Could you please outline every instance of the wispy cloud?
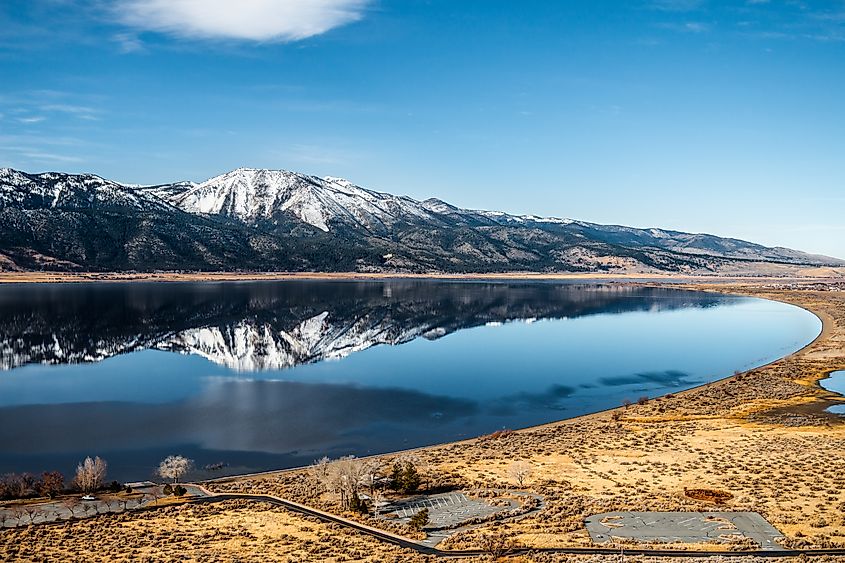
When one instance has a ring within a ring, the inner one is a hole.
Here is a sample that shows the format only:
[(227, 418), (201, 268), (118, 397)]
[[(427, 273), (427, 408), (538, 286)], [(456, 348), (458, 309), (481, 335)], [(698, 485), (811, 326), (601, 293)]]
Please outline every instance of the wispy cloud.
[(43, 162), (49, 162), (72, 163), (81, 162), (84, 160), (78, 157), (77, 157), (52, 153), (40, 152), (21, 152), (22, 156), (34, 161)]
[(0, 161), (8, 163), (16, 163), (21, 166), (26, 167), (34, 163), (68, 163), (83, 162), (82, 158), (74, 155), (61, 152), (65, 148), (71, 149), (71, 147), (64, 147), (60, 142), (51, 147), (40, 147), (37, 139), (7, 135), (0, 137)]
[(652, 9), (663, 11), (678, 12), (683, 12), (696, 10), (701, 8), (705, 4), (704, 0), (651, 0), (649, 7)]
[(711, 28), (709, 24), (701, 22), (689, 21), (690, 22), (667, 23), (657, 24), (660, 28), (683, 33), (696, 33), (696, 34), (709, 32)]
[[(117, 0), (112, 11), (122, 23), (140, 31), (161, 32), (184, 38), (249, 40), (254, 41), (286, 42), (299, 40), (324, 33), (332, 29), (361, 19), (370, 0), (240, 0), (236, 2), (229, 0)], [(130, 40), (126, 45), (135, 46)]]
[(67, 114), (81, 119), (90, 120), (94, 120), (98, 119), (99, 110), (92, 107), (68, 104), (46, 104), (40, 106), (39, 109), (44, 112), (53, 112)]
[(265, 151), (263, 158), (270, 163), (270, 167), (297, 168), (330, 167), (329, 170), (338, 170), (340, 167), (370, 159), (371, 155), (363, 148), (359, 146), (351, 147), (331, 141), (322, 141), (317, 143), (293, 143)]
[(112, 38), (118, 45), (122, 53), (132, 53), (141, 52), (145, 50), (144, 44), (136, 34), (132, 33), (117, 33), (112, 36)]
[(26, 125), (39, 123), (49, 120), (53, 122), (61, 122), (64, 120), (52, 118), (59, 117), (92, 121), (99, 120), (104, 111), (93, 105), (94, 99), (90, 96), (82, 96), (51, 90), (32, 90), (10, 94), (0, 95), (0, 108), (17, 122)]

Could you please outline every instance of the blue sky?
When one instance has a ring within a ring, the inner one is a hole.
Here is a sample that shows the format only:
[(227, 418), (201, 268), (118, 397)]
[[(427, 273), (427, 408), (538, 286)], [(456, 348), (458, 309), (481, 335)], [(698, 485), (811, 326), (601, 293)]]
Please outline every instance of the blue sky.
[(500, 0), (4, 0), (0, 10), (0, 165), (27, 170), (89, 171), (125, 182), (152, 183), (182, 179), (201, 180), (239, 166), (279, 168), (348, 178), (365, 187), (422, 198), (436, 196), (460, 206), (569, 217), (598, 222), (706, 232), (845, 257), (845, 1), (734, 0), (524, 1)]

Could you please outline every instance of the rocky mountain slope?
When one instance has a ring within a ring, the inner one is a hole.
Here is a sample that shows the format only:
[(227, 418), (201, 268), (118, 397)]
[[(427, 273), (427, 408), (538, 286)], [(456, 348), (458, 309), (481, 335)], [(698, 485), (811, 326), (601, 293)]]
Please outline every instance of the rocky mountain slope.
[(78, 175), (55, 173), (32, 174), (0, 168), (0, 269), (115, 270), (276, 270), (457, 272), (546, 271), (672, 272), (691, 273), (748, 270), (761, 263), (812, 266), (843, 266), (845, 261), (782, 248), (771, 248), (735, 239), (665, 230), (600, 225), (574, 220), (462, 209), (436, 199), (421, 201), (365, 189), (340, 178), (322, 178), (278, 170), (238, 169), (200, 183), (187, 182), (141, 187), (125, 185), (88, 174)]

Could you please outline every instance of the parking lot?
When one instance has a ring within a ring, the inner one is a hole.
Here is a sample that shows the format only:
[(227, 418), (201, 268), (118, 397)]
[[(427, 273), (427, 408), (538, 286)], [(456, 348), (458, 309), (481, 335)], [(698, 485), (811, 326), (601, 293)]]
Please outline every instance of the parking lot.
[(504, 510), (517, 507), (519, 505), (511, 500), (511, 506), (495, 506), (478, 499), (469, 499), (462, 493), (448, 493), (421, 497), (416, 497), (389, 504), (382, 509), (382, 516), (391, 519), (402, 522), (408, 522), (415, 513), (427, 508), (429, 512), (429, 524), (425, 527), (429, 529), (440, 529), (456, 526), (470, 519), (488, 516)]

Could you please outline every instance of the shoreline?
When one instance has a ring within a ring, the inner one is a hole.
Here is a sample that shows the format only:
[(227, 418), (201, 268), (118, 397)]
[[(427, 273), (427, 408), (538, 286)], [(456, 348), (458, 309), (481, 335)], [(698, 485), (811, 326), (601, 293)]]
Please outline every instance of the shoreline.
[[(800, 348), (784, 356), (779, 357), (763, 364), (685, 389), (681, 391), (665, 393), (654, 397), (649, 397), (649, 401), (665, 399), (668, 395), (683, 399), (696, 392), (722, 384), (789, 359), (797, 357), (819, 343), (827, 339), (832, 334), (834, 319), (822, 311), (814, 310), (807, 306), (790, 301), (761, 297), (748, 293), (724, 292), (716, 288), (696, 285), (677, 288), (705, 292), (712, 291), (740, 297), (751, 297), (773, 301), (798, 307), (816, 317), (821, 324), (820, 332), (809, 342)], [(622, 405), (560, 419), (539, 424), (507, 430), (514, 433), (523, 433), (553, 428), (562, 424), (594, 421), (618, 411), (624, 411), (628, 408)], [(473, 443), (486, 438), (485, 434), (458, 440), (438, 443), (357, 457), (361, 459), (373, 459), (383, 457), (394, 457), (437, 448), (441, 448)], [(201, 483), (222, 483), (258, 477), (266, 477), (280, 474), (308, 470), (308, 464), (286, 468), (272, 469), (248, 473), (228, 475), (199, 481)], [(817, 377), (814, 382), (821, 391), (842, 397), (845, 405), (845, 396), (824, 389), (818, 383), (836, 369)], [(828, 405), (819, 405), (818, 414), (823, 414)], [(845, 416), (830, 415), (841, 419), (841, 423), (845, 425)], [(634, 283), (649, 288), (653, 283)]]
[(845, 268), (833, 275), (828, 270), (818, 275), (775, 276), (771, 275), (698, 275), (658, 272), (616, 273), (593, 272), (589, 273), (567, 272), (556, 273), (534, 272), (450, 273), (360, 272), (151, 272), (147, 273), (97, 272), (0, 272), (0, 284), (70, 283), (103, 282), (230, 282), (308, 280), (367, 281), (392, 280), (494, 281), (564, 281), (573, 280), (630, 283), (686, 283), (693, 284), (736, 283), (828, 283), (845, 281)]

